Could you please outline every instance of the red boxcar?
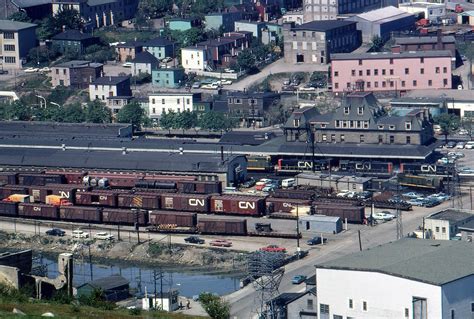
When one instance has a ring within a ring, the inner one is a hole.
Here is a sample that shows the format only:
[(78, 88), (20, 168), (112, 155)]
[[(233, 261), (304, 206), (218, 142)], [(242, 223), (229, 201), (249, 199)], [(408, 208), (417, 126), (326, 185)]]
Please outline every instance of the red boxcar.
[(60, 219), (66, 221), (72, 221), (92, 223), (102, 223), (102, 213), (101, 208), (97, 207), (75, 206), (62, 206), (59, 211), (60, 213)]
[(200, 233), (205, 234), (212, 234), (235, 235), (247, 235), (247, 225), (246, 220), (236, 219), (210, 219), (200, 218), (198, 224), (198, 229)]
[(83, 187), (79, 185), (71, 184), (48, 184), (44, 186), (29, 186), (29, 194), (33, 197), (35, 202), (45, 202), (46, 196), (51, 195), (57, 195), (67, 199), (72, 203), (73, 203), (75, 199), (75, 195), (77, 191), (85, 192), (90, 190), (90, 187)]
[(28, 189), (28, 188), (20, 186), (17, 186), (8, 185), (0, 187), (0, 200), (4, 199), (13, 194), (29, 194)]
[(0, 215), (7, 216), (17, 216), (18, 214), (18, 204), (14, 202), (1, 202), (0, 200)]
[(113, 192), (77, 192), (75, 195), (75, 203), (78, 205), (91, 205), (104, 206), (117, 207), (117, 193)]
[(102, 214), (102, 219), (103, 223), (110, 224), (134, 225), (137, 221), (139, 225), (143, 226), (147, 225), (148, 221), (148, 212), (146, 211), (136, 210), (135, 212), (129, 209), (103, 209)]
[(221, 195), (223, 196), (211, 196), (211, 212), (218, 214), (233, 214), (244, 215), (261, 216), (265, 214), (265, 200), (263, 197), (249, 196)]
[(339, 217), (344, 221), (345, 218), (347, 218), (348, 222), (355, 223), (362, 223), (365, 218), (365, 206), (355, 206), (347, 205), (343, 203), (339, 204), (319, 203), (315, 205), (315, 213), (328, 216), (335, 216)]
[(292, 212), (296, 213), (297, 208), (302, 208), (300, 209), (306, 208), (311, 206), (311, 201), (309, 200), (292, 199), (286, 198), (276, 198), (270, 197), (266, 199), (266, 206), (269, 213), (279, 212), (288, 213), (292, 213)]
[(0, 185), (4, 185), (8, 184), (12, 185), (16, 185), (18, 181), (17, 180), (18, 174), (14, 172), (0, 172)]
[(197, 223), (197, 214), (188, 212), (180, 212), (158, 211), (150, 211), (149, 214), (149, 224), (153, 226), (166, 225), (175, 225), (178, 227), (195, 227)]
[(23, 174), (23, 173), (18, 175), (18, 184), (21, 185), (29, 186), (34, 185), (39, 186), (43, 186), (47, 184), (63, 184), (65, 181), (64, 175), (58, 174), (36, 174), (38, 173), (32, 174)]
[(160, 209), (160, 201), (161, 197), (160, 194), (146, 193), (145, 194), (141, 193), (136, 193), (132, 194), (118, 194), (118, 207), (129, 208), (127, 207), (134, 208), (156, 209)]
[(21, 217), (33, 217), (39, 219), (59, 219), (59, 212), (58, 207), (44, 204), (23, 203), (18, 205), (18, 215)]
[(192, 194), (169, 193), (161, 195), (161, 208), (165, 210), (191, 211), (209, 213), (209, 200), (210, 196), (206, 195)]
[(209, 194), (220, 194), (222, 191), (222, 183), (219, 181), (179, 181), (178, 184), (178, 190), (183, 193)]
[(50, 169), (46, 170), (47, 175), (48, 174), (62, 174), (64, 177), (67, 184), (83, 185), (83, 178), (86, 174), (85, 172), (71, 171), (62, 170), (58, 169), (59, 170), (53, 170)]

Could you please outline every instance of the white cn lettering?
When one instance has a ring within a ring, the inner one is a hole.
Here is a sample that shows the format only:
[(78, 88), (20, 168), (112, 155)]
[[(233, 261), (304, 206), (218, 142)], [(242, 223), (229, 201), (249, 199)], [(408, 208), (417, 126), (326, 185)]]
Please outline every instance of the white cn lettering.
[(101, 195), (99, 198), (99, 200), (107, 200), (107, 196)]
[(294, 206), (290, 203), (285, 203), (287, 202), (283, 203), (283, 207), (290, 208), (291, 208)]
[(239, 202), (238, 205), (239, 208), (242, 209), (255, 209), (255, 203), (245, 202)]
[(70, 197), (70, 193), (65, 191), (61, 191), (60, 190), (59, 195), (64, 198), (68, 198)]
[(297, 163), (297, 167), (300, 168), (312, 168), (312, 164), (311, 162), (303, 161), (298, 161)]
[(356, 169), (359, 170), (370, 170), (371, 168), (371, 164), (369, 163), (356, 163)]
[(421, 171), (424, 172), (436, 172), (437, 168), (436, 170), (436, 165), (432, 165), (424, 164), (426, 165), (421, 165)]
[(37, 212), (41, 211), (41, 208), (39, 207), (33, 207), (34, 212), (35, 211), (39, 211)]
[(198, 200), (200, 199), (195, 199), (191, 198), (193, 199), (189, 199), (189, 205), (192, 206), (205, 206), (205, 201), (204, 199)]

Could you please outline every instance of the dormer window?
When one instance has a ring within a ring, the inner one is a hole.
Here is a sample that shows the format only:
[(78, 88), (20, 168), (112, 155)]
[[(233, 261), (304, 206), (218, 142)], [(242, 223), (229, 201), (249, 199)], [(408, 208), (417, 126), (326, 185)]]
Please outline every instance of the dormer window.
[(347, 128), (348, 126), (348, 121), (342, 121), (342, 124), (343, 128)]
[(407, 130), (411, 130), (411, 122), (405, 122), (405, 129)]
[(389, 130), (395, 130), (395, 125), (390, 125), (389, 128)]
[(368, 121), (364, 121), (364, 129), (368, 129), (369, 127), (369, 122)]
[(300, 119), (294, 119), (294, 127), (299, 127), (300, 125)]
[(378, 125), (378, 129), (383, 130), (384, 129), (384, 125)]
[(345, 115), (349, 114), (349, 107), (344, 107), (344, 114), (347, 114)]
[(326, 128), (326, 124), (321, 124), (320, 127), (322, 128)]
[(363, 115), (363, 112), (364, 108), (362, 107), (358, 107), (358, 115)]
[(340, 127), (340, 122), (341, 121), (337, 120), (335, 122), (335, 127), (338, 128)]

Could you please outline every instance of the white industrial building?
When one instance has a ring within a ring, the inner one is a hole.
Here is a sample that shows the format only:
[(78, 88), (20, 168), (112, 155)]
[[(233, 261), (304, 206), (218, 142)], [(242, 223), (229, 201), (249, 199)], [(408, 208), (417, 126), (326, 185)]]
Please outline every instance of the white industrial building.
[(404, 239), (342, 257), (316, 266), (316, 273), (318, 308), (318, 318), (323, 319), (344, 318), (387, 319), (414, 318), (412, 319), (472, 318), (474, 306), (474, 254), (470, 243), (459, 241), (442, 241), (415, 239)]
[(439, 98), (445, 100), (446, 106), (450, 113), (454, 113), (462, 118), (467, 117), (474, 118), (474, 90), (469, 90), (469, 84), (464, 84), (467, 89), (463, 90), (445, 89), (439, 90), (413, 90), (407, 93), (406, 97), (417, 98), (421, 97), (426, 98)]
[(169, 112), (173, 112), (177, 113), (185, 111), (193, 112), (193, 105), (196, 100), (200, 99), (200, 94), (190, 93), (180, 93), (163, 92), (157, 93), (150, 94), (148, 98), (149, 102), (148, 105), (149, 109), (148, 113), (150, 118), (159, 118), (163, 114)]
[(464, 225), (473, 220), (474, 220), (474, 212), (467, 210), (447, 209), (442, 211), (434, 213), (430, 215), (425, 218), (425, 231), (428, 238), (439, 240), (449, 240), (456, 236), (459, 231), (459, 227)]
[(202, 46), (196, 46), (192, 47), (181, 48), (181, 63), (182, 67), (186, 70), (198, 70), (202, 71), (206, 70), (207, 66), (208, 66), (208, 62), (212, 60), (211, 54), (207, 48)]
[(400, 3), (398, 6), (399, 9), (408, 13), (418, 15), (422, 17), (431, 21), (437, 21), (446, 16), (446, 5), (443, 3), (419, 2), (407, 2), (405, 3)]

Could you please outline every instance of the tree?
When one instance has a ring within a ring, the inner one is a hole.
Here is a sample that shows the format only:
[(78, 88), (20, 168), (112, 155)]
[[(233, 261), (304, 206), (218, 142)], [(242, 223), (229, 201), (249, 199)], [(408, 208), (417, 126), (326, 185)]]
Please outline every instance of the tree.
[(106, 107), (106, 105), (102, 102), (97, 99), (93, 101), (88, 103), (87, 102), (86, 113), (86, 120), (87, 122), (98, 123), (110, 123), (112, 118), (110, 109)]
[(59, 11), (52, 17), (55, 30), (55, 32), (59, 33), (63, 31), (63, 28), (74, 30), (81, 30), (83, 27), (83, 22), (81, 17), (78, 11), (74, 9), (63, 9)]
[(223, 0), (195, 0), (191, 5), (191, 12), (199, 16), (202, 16), (206, 14), (211, 12), (215, 12), (219, 9), (223, 8), (224, 5)]
[(236, 123), (231, 119), (227, 118), (224, 113), (211, 111), (205, 113), (199, 118), (198, 125), (201, 129), (209, 130), (214, 131), (218, 131), (227, 130), (234, 127)]
[(169, 130), (169, 134), (170, 132), (170, 131), (175, 125), (176, 115), (177, 114), (172, 111), (166, 113), (166, 112), (161, 115), (160, 121), (160, 125), (162, 129)]
[(382, 49), (384, 45), (384, 41), (383, 40), (380, 36), (376, 35), (374, 35), (371, 40), (371, 47), (370, 51), (373, 52), (380, 52)]
[(67, 122), (76, 123), (80, 123), (85, 122), (86, 118), (86, 115), (84, 110), (80, 103), (76, 103), (63, 107), (64, 117), (64, 121)]
[(10, 20), (22, 22), (26, 22), (30, 23), (31, 21), (31, 20), (27, 14), (23, 11), (19, 11), (10, 15), (7, 19)]
[(171, 11), (172, 7), (172, 1), (162, 0), (141, 0), (139, 3), (137, 15), (143, 17), (145, 20), (151, 18), (155, 18), (164, 16), (167, 13)]
[(440, 126), (441, 130), (441, 134), (445, 136), (445, 142), (447, 142), (447, 137), (451, 132), (455, 131), (459, 128), (460, 122), (459, 117), (453, 114), (443, 113), (439, 115), (434, 117), (434, 123)]
[(11, 103), (7, 103), (5, 106), (5, 110), (4, 113), (5, 119), (10, 120), (28, 121), (32, 119), (33, 113), (33, 111), (31, 107), (27, 104), (20, 100), (18, 100)]
[(197, 126), (198, 122), (197, 114), (193, 112), (187, 111), (183, 111), (185, 112), (177, 113), (176, 115), (174, 123), (174, 128), (183, 130), (183, 135), (185, 130), (188, 130)]
[(50, 48), (44, 45), (42, 46), (31, 48), (28, 54), (27, 59), (29, 62), (33, 62), (36, 66), (37, 65), (45, 63), (49, 63), (48, 64), (59, 56), (59, 52), (57, 51), (55, 47)]
[(230, 316), (230, 307), (229, 303), (222, 298), (214, 295), (210, 293), (201, 293), (199, 296), (199, 300), (201, 304), (210, 317), (214, 319), (228, 319)]
[(144, 109), (142, 108), (138, 102), (134, 101), (126, 105), (118, 112), (117, 117), (117, 121), (121, 123), (128, 123), (132, 124), (135, 128), (140, 128), (143, 123), (144, 123), (144, 119), (146, 116)]
[(248, 49), (245, 49), (238, 55), (237, 60), (237, 64), (242, 70), (246, 70), (247, 71), (255, 67), (255, 63), (256, 63), (255, 57), (252, 52)]

